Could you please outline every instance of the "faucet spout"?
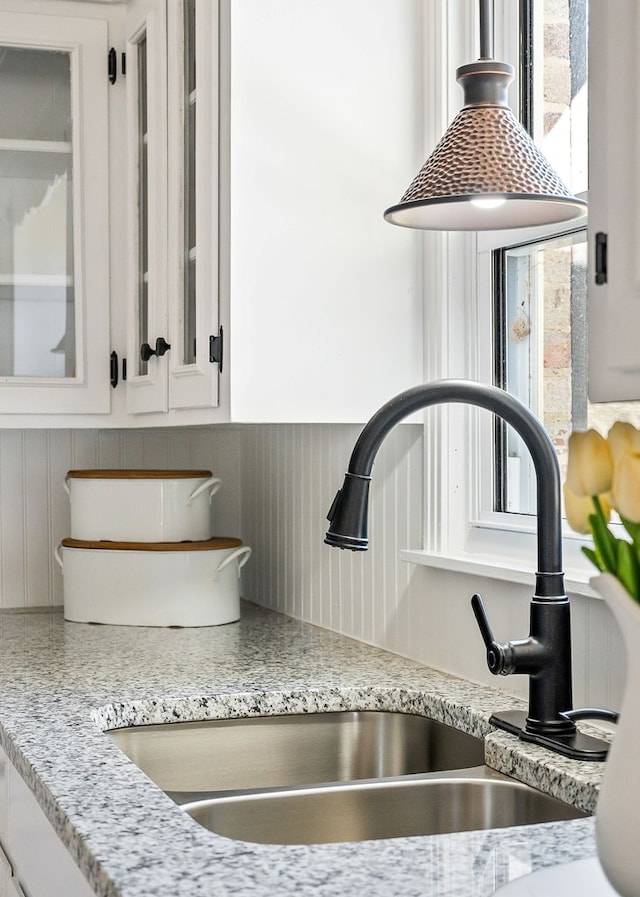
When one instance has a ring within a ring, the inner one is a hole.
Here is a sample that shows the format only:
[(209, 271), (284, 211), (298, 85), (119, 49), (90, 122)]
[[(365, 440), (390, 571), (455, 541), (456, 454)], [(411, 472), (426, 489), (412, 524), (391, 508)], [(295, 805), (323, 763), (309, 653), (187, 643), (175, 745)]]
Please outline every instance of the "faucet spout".
[(572, 701), (571, 647), (569, 599), (565, 592), (562, 564), (561, 494), (559, 467), (554, 447), (543, 425), (523, 403), (500, 388), (473, 381), (461, 380), (441, 380), (415, 387), (397, 395), (378, 410), (364, 427), (353, 449), (343, 485), (336, 496), (327, 515), (330, 523), (324, 542), (334, 547), (362, 550), (368, 549), (368, 503), (372, 469), (377, 452), (389, 432), (406, 417), (429, 406), (445, 403), (469, 404), (489, 410), (511, 425), (522, 438), (531, 455), (536, 473), (537, 501), (537, 570), (535, 576), (535, 593), (531, 602), (529, 639), (498, 644), (493, 638), (479, 596), (474, 596), (473, 607), (486, 643), (489, 668), (494, 674), (526, 673), (529, 677), (529, 712), (510, 711), (492, 716), (491, 722), (529, 741), (535, 741), (568, 756), (581, 759), (605, 759), (607, 746), (603, 742), (580, 734), (571, 719)]
[(538, 533), (538, 573), (542, 580), (538, 585), (540, 593), (546, 597), (562, 596), (564, 592), (562, 572), (562, 548), (560, 508), (560, 477), (556, 453), (548, 434), (533, 413), (517, 399), (499, 388), (473, 381), (461, 380), (441, 380), (415, 387), (397, 395), (378, 410), (364, 427), (353, 449), (343, 487), (337, 495), (328, 515), (330, 526), (324, 542), (336, 547), (365, 550), (368, 545), (366, 522), (368, 487), (376, 454), (389, 432), (406, 417), (429, 406), (446, 403), (459, 403), (473, 405), (492, 411), (512, 426), (522, 438), (530, 453), (536, 470)]

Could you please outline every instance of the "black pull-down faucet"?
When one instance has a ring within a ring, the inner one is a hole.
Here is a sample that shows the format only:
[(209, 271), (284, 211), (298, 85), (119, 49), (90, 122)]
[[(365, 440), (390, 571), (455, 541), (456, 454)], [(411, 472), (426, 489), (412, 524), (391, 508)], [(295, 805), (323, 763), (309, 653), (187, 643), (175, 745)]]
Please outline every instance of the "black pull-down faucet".
[(524, 673), (529, 676), (529, 711), (507, 711), (492, 715), (490, 723), (574, 759), (605, 760), (608, 744), (577, 730), (574, 720), (585, 716), (615, 718), (609, 711), (573, 711), (572, 706), (570, 603), (565, 591), (562, 556), (560, 473), (555, 449), (544, 427), (531, 411), (513, 396), (496, 387), (465, 380), (441, 380), (415, 387), (394, 397), (376, 412), (363, 429), (353, 450), (343, 485), (337, 494), (328, 513), (330, 525), (324, 541), (331, 546), (356, 550), (367, 550), (368, 501), (372, 467), (378, 450), (392, 428), (410, 414), (436, 404), (459, 403), (477, 406), (493, 412), (513, 427), (522, 438), (532, 457), (536, 473), (537, 497), (537, 541), (538, 569), (535, 576), (535, 590), (530, 607), (530, 633), (528, 638), (499, 644), (494, 638), (479, 595), (473, 595), (472, 606), (486, 646), (489, 670), (496, 674)]

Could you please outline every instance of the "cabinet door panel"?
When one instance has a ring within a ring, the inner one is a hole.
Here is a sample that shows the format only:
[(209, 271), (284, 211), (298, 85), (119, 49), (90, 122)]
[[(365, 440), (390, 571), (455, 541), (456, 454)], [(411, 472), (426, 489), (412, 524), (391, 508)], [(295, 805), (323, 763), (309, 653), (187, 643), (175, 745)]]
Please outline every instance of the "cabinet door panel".
[(352, 422), (365, 420), (385, 399), (422, 380), (421, 234), (386, 224), (382, 211), (400, 197), (423, 160), (419, 87), (422, 76), (420, 48), (421, 3), (409, 0), (257, 0), (231, 1), (231, 54), (230, 201), (231, 414), (235, 420), (286, 422)]
[(5, 13), (0, 22), (0, 103), (3, 113), (0, 129), (0, 373), (0, 413), (108, 413), (110, 400), (107, 370), (109, 350), (108, 99), (104, 62), (108, 46), (108, 27), (105, 21)]
[(213, 407), (218, 404), (218, 365), (209, 361), (209, 337), (218, 333), (218, 3), (214, 0), (177, 0), (168, 9), (169, 63), (169, 259), (169, 318), (172, 348), (169, 361), (169, 408)]
[(146, 343), (154, 352), (159, 338), (168, 342), (167, 299), (167, 255), (166, 50), (166, 8), (164, 0), (134, 0), (128, 9), (127, 30), (127, 112), (130, 221), (129, 256), (129, 310), (127, 384), (127, 406), (130, 413), (167, 411), (167, 354), (152, 355), (146, 362), (141, 355), (141, 346)]
[(93, 891), (66, 849), (32, 793), (4, 752), (0, 748), (0, 761), (4, 766), (6, 781), (7, 820), (8, 832), (4, 843), (13, 868), (13, 877), (10, 881), (9, 894), (21, 894), (20, 884), (24, 885), (24, 890), (32, 897), (92, 897)]
[[(589, 163), (590, 167), (589, 188), (589, 398), (593, 401), (640, 400), (640, 352), (638, 341), (640, 330), (640, 180), (637, 166), (640, 155), (640, 96), (629, 73), (634, 67), (640, 45), (640, 11), (637, 0), (620, 0), (616, 5), (616, 15), (612, 17), (606, 3), (591, 3), (589, 11), (589, 96), (590, 112)], [(599, 271), (604, 260), (596, 245), (597, 234), (606, 234), (606, 278)]]

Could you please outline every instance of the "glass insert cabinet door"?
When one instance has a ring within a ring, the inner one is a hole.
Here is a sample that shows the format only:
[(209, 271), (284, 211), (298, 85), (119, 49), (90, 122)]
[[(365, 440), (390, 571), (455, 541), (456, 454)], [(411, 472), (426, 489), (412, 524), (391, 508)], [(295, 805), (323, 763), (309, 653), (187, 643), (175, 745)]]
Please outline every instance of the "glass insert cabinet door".
[[(11, 14), (0, 16), (0, 265), (0, 413), (101, 413), (109, 411), (108, 355), (109, 347), (107, 184), (106, 131), (108, 118), (104, 71), (107, 38), (105, 22)], [(91, 93), (91, 108), (84, 99)]]
[(127, 373), (127, 409), (131, 414), (217, 406), (219, 365), (211, 360), (210, 338), (218, 335), (218, 2), (211, 0), (130, 0), (127, 9), (127, 80), (129, 136), (129, 191), (131, 232), (129, 270), (130, 315)]
[[(167, 364), (172, 340), (168, 331), (167, 314), (167, 170), (166, 3), (162, 0), (131, 0), (127, 7), (126, 57), (127, 61), (128, 193), (130, 227), (128, 348), (127, 369), (127, 409), (130, 413), (163, 412), (167, 411)], [(157, 340), (163, 341), (156, 347)]]
[(219, 363), (211, 359), (221, 352), (220, 344), (211, 352), (211, 338), (218, 339), (218, 281), (218, 222), (219, 72), (224, 68), (219, 64), (217, 49), (220, 45), (218, 3), (213, 0), (178, 0), (169, 7), (168, 36), (175, 38), (169, 47), (169, 239), (170, 243), (169, 274), (170, 294), (177, 299), (169, 308), (170, 325), (176, 350), (171, 356), (169, 368), (169, 403), (172, 408), (216, 406), (218, 402)]

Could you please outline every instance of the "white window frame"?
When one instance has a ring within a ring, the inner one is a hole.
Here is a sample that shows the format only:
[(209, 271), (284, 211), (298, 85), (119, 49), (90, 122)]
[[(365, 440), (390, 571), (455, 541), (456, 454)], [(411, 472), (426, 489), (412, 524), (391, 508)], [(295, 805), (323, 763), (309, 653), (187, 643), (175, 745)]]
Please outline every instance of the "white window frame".
[[(425, 411), (425, 492), (423, 549), (401, 551), (403, 561), (530, 585), (535, 571), (537, 555), (536, 517), (493, 511), (493, 414), (459, 405), (441, 405)], [(492, 317), (491, 250), (568, 231), (566, 223), (556, 229), (545, 227), (481, 234), (425, 233), (424, 281), (425, 299), (425, 381), (445, 378), (465, 378), (492, 384), (494, 367)], [(424, 18), (424, 57), (430, 70), (425, 73), (425, 149), (430, 152), (461, 105), (462, 93), (455, 81), (455, 68), (478, 57), (476, 8), (462, 0), (442, 0), (427, 7)], [(593, 596), (588, 580), (596, 571), (579, 549), (589, 541), (563, 527), (563, 551), (567, 590)], [(518, 5), (511, 0), (495, 0), (495, 56), (515, 64), (518, 57)], [(514, 82), (511, 102), (517, 95)]]

